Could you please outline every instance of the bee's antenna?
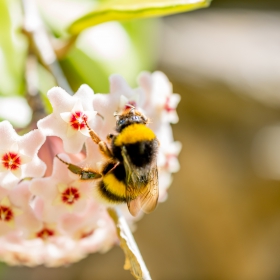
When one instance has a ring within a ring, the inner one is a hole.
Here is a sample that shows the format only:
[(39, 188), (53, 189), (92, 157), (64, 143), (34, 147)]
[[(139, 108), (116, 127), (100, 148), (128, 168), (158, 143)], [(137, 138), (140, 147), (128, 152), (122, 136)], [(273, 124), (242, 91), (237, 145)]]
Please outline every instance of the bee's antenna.
[(121, 115), (116, 112), (114, 112), (113, 116), (116, 117)]
[(103, 115), (101, 115), (98, 111), (97, 114), (97, 115), (102, 118), (103, 121), (104, 119)]
[(71, 164), (61, 159), (58, 155), (57, 153), (56, 156), (60, 161), (68, 166)]

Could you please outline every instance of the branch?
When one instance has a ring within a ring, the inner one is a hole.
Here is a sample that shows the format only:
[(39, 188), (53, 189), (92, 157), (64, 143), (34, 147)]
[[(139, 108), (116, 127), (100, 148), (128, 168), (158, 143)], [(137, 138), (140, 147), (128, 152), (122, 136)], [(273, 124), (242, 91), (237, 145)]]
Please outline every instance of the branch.
[(151, 280), (151, 277), (139, 250), (134, 238), (124, 217), (121, 212), (118, 208), (109, 208), (107, 211), (115, 223), (120, 241), (120, 245), (124, 252), (126, 257), (125, 262), (124, 269), (126, 270), (130, 269), (131, 274), (138, 280)]
[(69, 85), (67, 80), (64, 75), (57, 60), (56, 55), (50, 41), (41, 19), (34, 0), (22, 0), (22, 4), (24, 13), (24, 31), (30, 39), (34, 47), (36, 52), (44, 65), (48, 68), (56, 80), (58, 85), (64, 89), (70, 94), (73, 95), (74, 93)]

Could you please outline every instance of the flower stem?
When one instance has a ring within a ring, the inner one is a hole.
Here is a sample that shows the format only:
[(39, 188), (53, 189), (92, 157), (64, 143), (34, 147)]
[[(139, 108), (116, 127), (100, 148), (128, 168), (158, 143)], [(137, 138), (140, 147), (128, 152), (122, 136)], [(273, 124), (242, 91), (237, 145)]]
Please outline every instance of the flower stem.
[(126, 270), (130, 269), (132, 275), (138, 280), (152, 280), (151, 277), (139, 250), (136, 242), (124, 217), (121, 212), (119, 208), (109, 208), (107, 211), (112, 218), (115, 223), (120, 241), (120, 245), (125, 253), (126, 258), (124, 268)]
[(49, 70), (55, 78), (58, 85), (67, 91), (70, 95), (74, 94), (58, 62), (52, 45), (50, 41), (41, 19), (34, 0), (22, 0), (22, 4), (24, 13), (24, 31), (29, 38), (32, 45), (41, 61)]

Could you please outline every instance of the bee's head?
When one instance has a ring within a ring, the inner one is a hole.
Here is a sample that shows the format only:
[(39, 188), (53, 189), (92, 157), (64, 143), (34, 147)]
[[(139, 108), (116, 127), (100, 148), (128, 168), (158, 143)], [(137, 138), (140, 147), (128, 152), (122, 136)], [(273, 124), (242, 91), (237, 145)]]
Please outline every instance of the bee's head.
[(138, 123), (141, 124), (147, 124), (148, 122), (148, 118), (147, 118), (141, 113), (135, 109), (136, 108), (132, 106), (128, 104), (127, 103), (127, 107), (131, 107), (127, 109), (120, 114), (116, 113), (114, 113), (114, 115), (116, 118), (116, 128), (117, 132), (121, 132), (124, 128), (132, 124)]

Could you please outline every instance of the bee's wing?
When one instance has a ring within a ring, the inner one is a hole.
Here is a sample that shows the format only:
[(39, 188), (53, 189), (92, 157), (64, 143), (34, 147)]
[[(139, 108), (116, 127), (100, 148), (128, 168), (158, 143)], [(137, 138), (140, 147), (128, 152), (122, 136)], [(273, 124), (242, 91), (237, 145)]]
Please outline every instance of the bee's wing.
[(149, 178), (149, 182), (146, 188), (145, 189), (144, 193), (139, 196), (140, 200), (141, 210), (146, 213), (150, 213), (151, 212), (156, 208), (158, 200), (159, 195), (158, 180), (158, 171), (156, 163), (152, 166), (152, 167), (150, 171)]
[[(133, 188), (137, 188), (139, 184), (139, 179), (140, 175), (134, 167), (133, 169), (133, 164), (132, 164), (129, 156), (125, 147), (122, 147), (122, 152), (123, 161), (126, 173), (126, 184), (127, 186), (131, 186), (130, 188), (133, 193)], [(127, 196), (130, 197), (134, 197), (132, 196)]]
[(128, 154), (125, 147), (122, 147), (122, 154), (124, 161), (124, 165), (126, 173), (126, 181), (127, 191), (126, 189), (127, 194), (126, 196), (128, 200), (127, 201), (128, 208), (130, 212), (135, 217), (139, 212), (141, 210), (146, 213), (149, 213), (153, 211), (157, 205), (159, 193), (158, 184), (158, 171), (156, 161), (153, 163), (149, 171), (148, 180), (148, 185), (144, 188), (143, 193), (134, 199), (130, 200), (129, 198), (135, 197), (135, 193), (141, 186), (140, 179), (141, 175), (137, 169), (133, 169), (133, 165), (132, 165)]
[(145, 188), (143, 194), (139, 195), (136, 199), (131, 200), (127, 202), (128, 208), (130, 212), (133, 216), (136, 216), (140, 211), (141, 210), (145, 213), (149, 213), (151, 212), (156, 208), (158, 200), (159, 193), (158, 182), (158, 170), (156, 164), (154, 164), (154, 165), (151, 169), (149, 175), (149, 182), (147, 186)]
[(140, 211), (141, 209), (141, 200), (139, 196), (136, 199), (128, 201), (127, 202), (128, 209), (132, 216), (136, 216)]

